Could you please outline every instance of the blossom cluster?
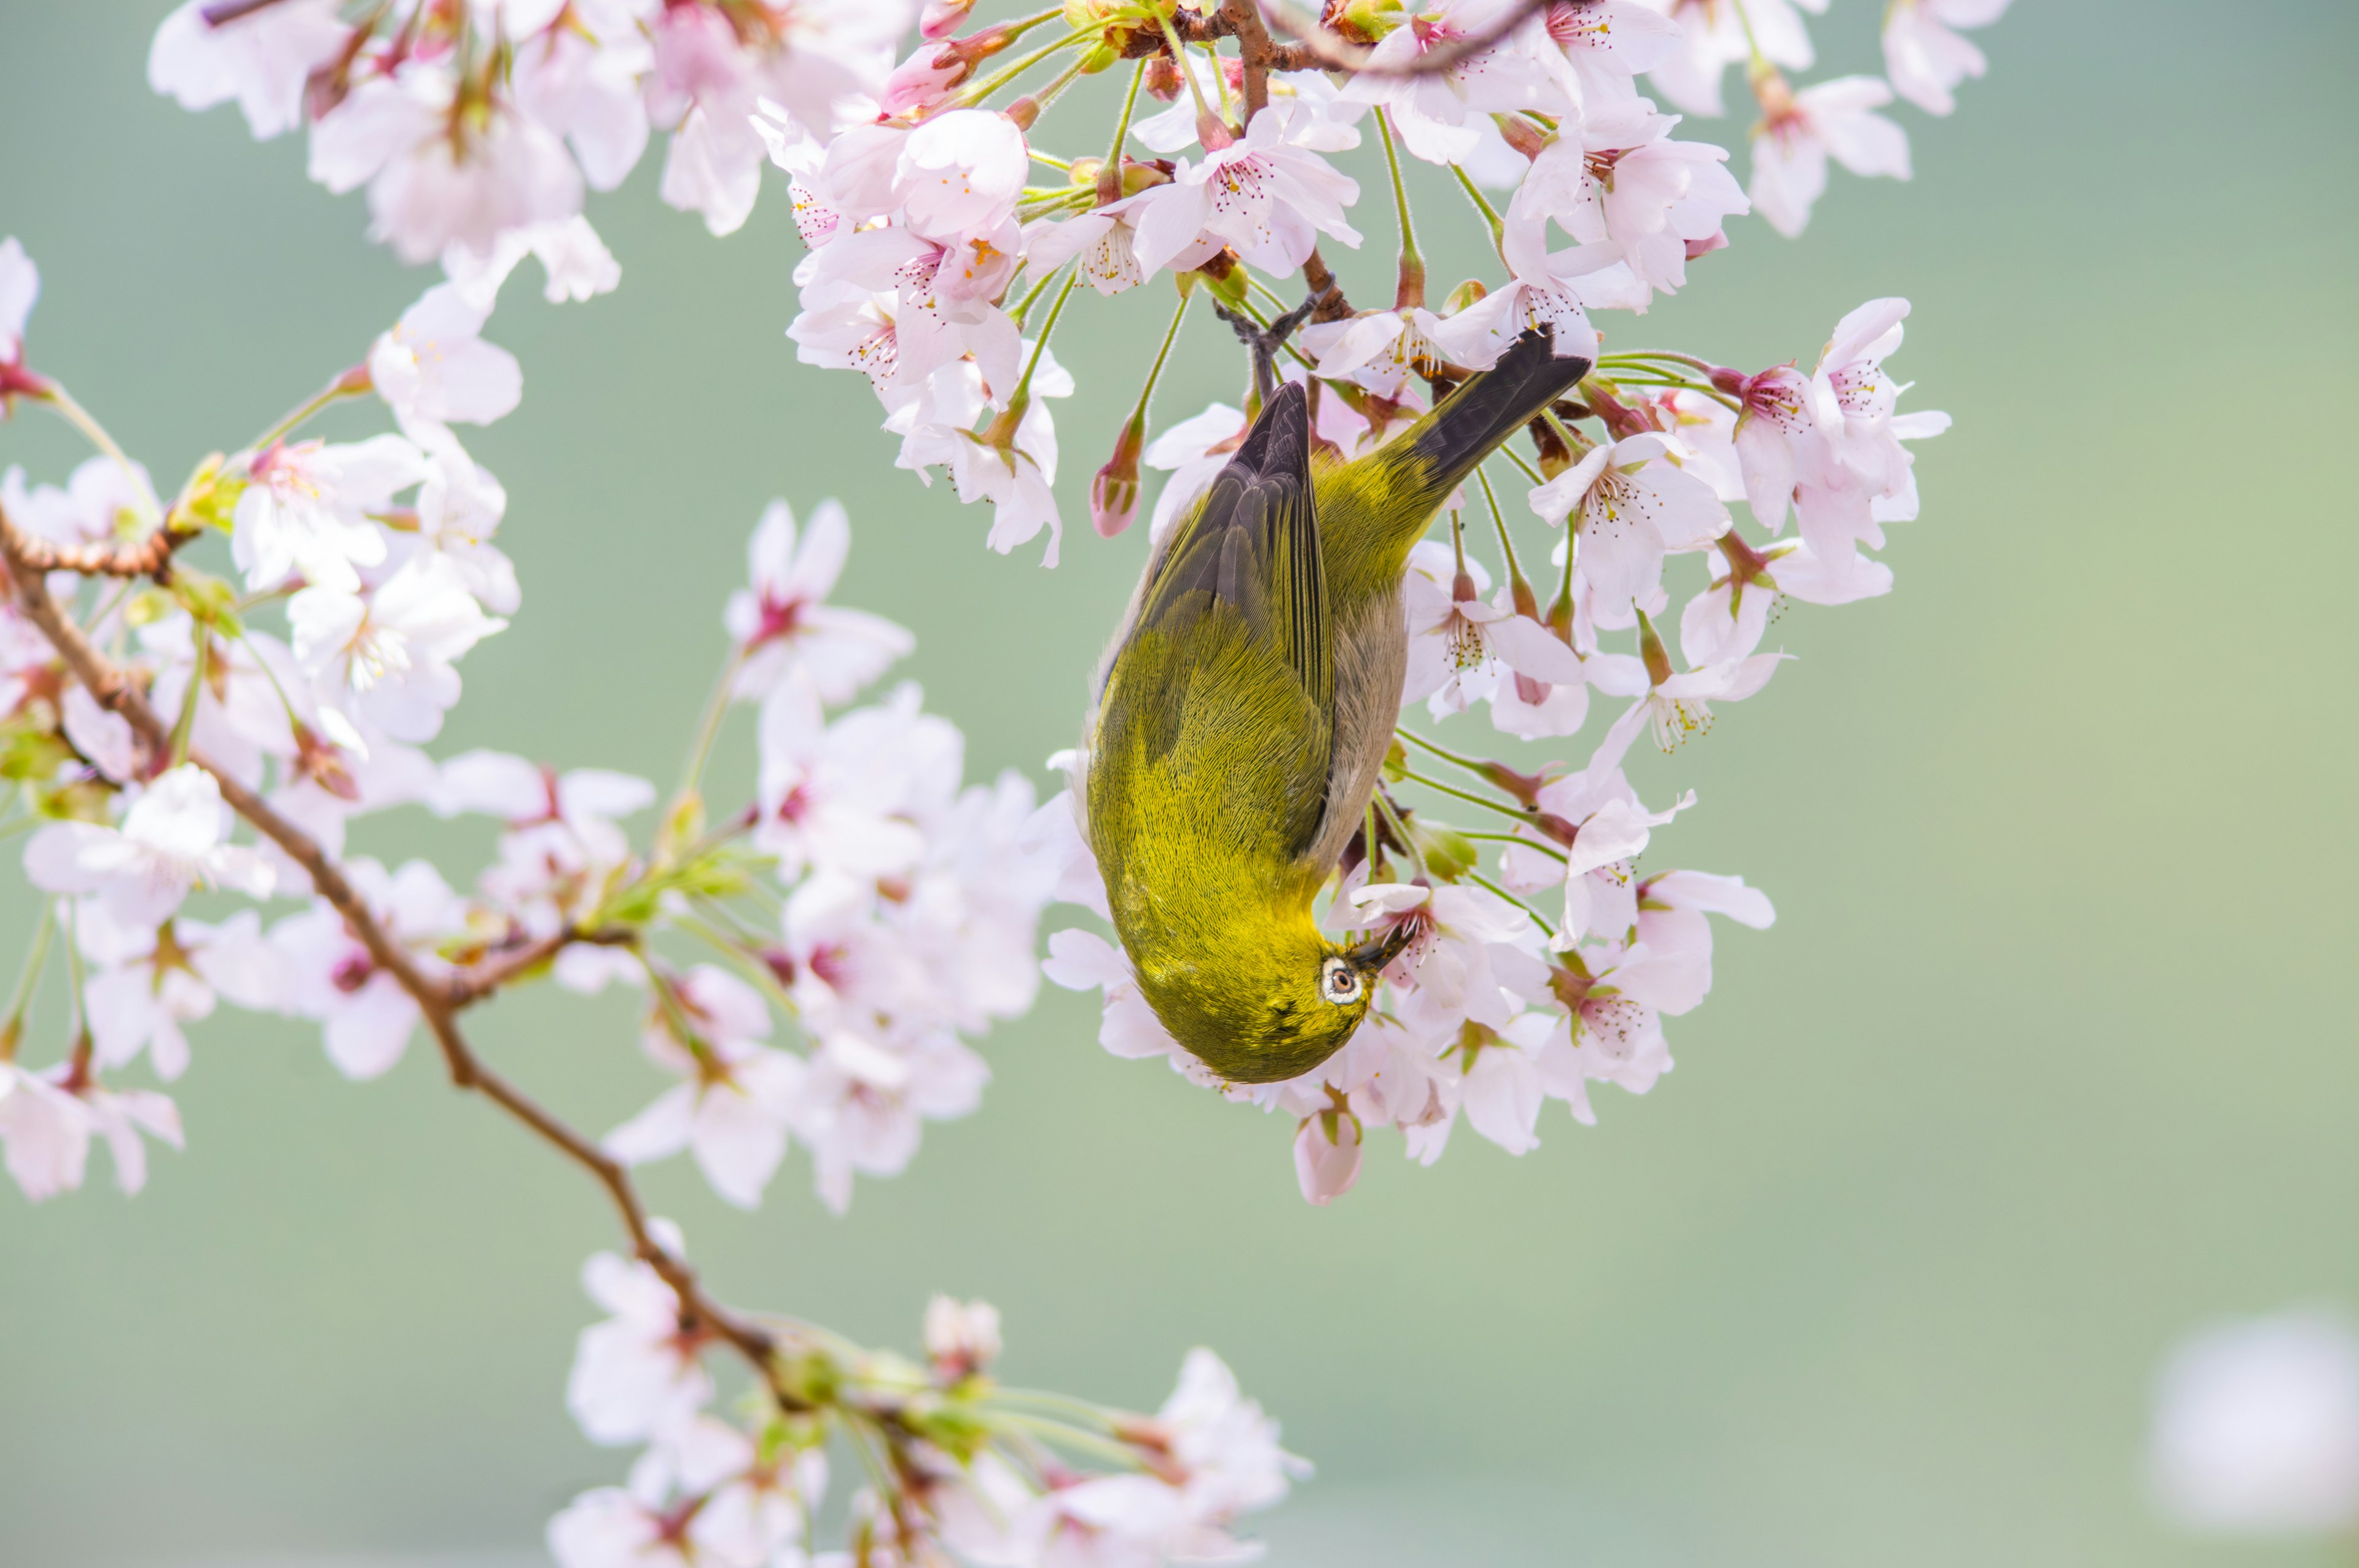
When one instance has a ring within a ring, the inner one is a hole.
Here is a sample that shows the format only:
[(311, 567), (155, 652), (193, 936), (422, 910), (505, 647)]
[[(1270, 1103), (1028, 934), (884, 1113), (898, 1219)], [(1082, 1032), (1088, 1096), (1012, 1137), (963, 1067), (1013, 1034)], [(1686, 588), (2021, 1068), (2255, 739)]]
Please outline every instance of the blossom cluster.
[[(506, 497), (452, 430), (505, 415), (521, 395), (517, 362), (481, 336), (500, 278), (437, 284), (320, 396), (237, 453), (208, 459), (168, 507), (128, 458), (102, 452), (59, 487), (0, 474), (0, 512), (26, 536), (62, 551), (223, 533), (234, 579), (212, 578), (179, 550), (161, 583), (92, 597), (73, 572), (52, 573), (50, 589), (175, 726), (169, 754), (156, 755), (14, 605), (0, 611), (0, 736), (27, 827), (23, 865), (68, 935), (75, 1045), (38, 1072), (17, 1062), (35, 965), (0, 1045), (0, 1141), (16, 1182), (36, 1199), (81, 1184), (93, 1135), (106, 1139), (126, 1190), (145, 1180), (141, 1132), (179, 1142), (178, 1113), (163, 1091), (116, 1085), (140, 1059), (167, 1085), (189, 1065), (187, 1026), (226, 1003), (316, 1022), (332, 1063), (355, 1080), (387, 1073), (429, 1021), (406, 980), (277, 843), (235, 841), (224, 785), (250, 792), (332, 857), (408, 965), (438, 985), (544, 968), (578, 992), (620, 982), (643, 990), (646, 1052), (677, 1084), (606, 1141), (626, 1164), (690, 1152), (725, 1200), (752, 1207), (794, 1143), (809, 1151), (825, 1201), (843, 1209), (855, 1175), (897, 1173), (915, 1152), (923, 1122), (972, 1111), (988, 1073), (967, 1039), (1030, 1006), (1040, 887), (1016, 847), (1035, 799), (1020, 777), (962, 787), (962, 737), (906, 685), (867, 707), (850, 707), (914, 642), (892, 622), (826, 602), (849, 547), (849, 523), (831, 502), (800, 530), (782, 503), (769, 508), (751, 544), (751, 579), (724, 614), (733, 646), (723, 697), (758, 707), (759, 796), (709, 827), (694, 784), (669, 806), (653, 846), (635, 846), (622, 824), (657, 803), (648, 781), (594, 767), (560, 772), (513, 754), (480, 750), (437, 760), (424, 750), (462, 693), (459, 662), (520, 604), (515, 572), (494, 541)], [(464, 893), (422, 859), (391, 868), (345, 850), (356, 820), (403, 805), (502, 824), (492, 862)], [(24, 326), (39, 276), (14, 240), (0, 245), (0, 292), (23, 302), (5, 324), (16, 376), (38, 396), (63, 395), (21, 365)], [(397, 428), (354, 442), (301, 438), (301, 422), (327, 403), (375, 394)], [(263, 907), (195, 919), (184, 905), (200, 888), (301, 905), (266, 925)], [(675, 964), (658, 937), (693, 939), (712, 961)], [(772, 1043), (777, 1014), (795, 1021), (802, 1049)]]
[(582, 213), (586, 190), (613, 190), (636, 168), (655, 131), (669, 135), (659, 193), (672, 206), (699, 213), (716, 235), (742, 226), (757, 199), (764, 150), (749, 118), (762, 103), (821, 132), (877, 91), (915, 9), (907, 0), (799, 0), (791, 7), (710, 0), (404, 0), (353, 8), (337, 0), (187, 0), (158, 27), (148, 61), (150, 85), (193, 111), (235, 101), (257, 139), (308, 129), (310, 177), (336, 193), (365, 187), (372, 234), (409, 263), (439, 259), (456, 276), (511, 252), (535, 251), (549, 262), (552, 296), (613, 287), (614, 264)]
[[(1826, 0), (1439, 0), (1428, 6), (1329, 5), (1316, 25), (1280, 7), (1176, 0), (1091, 0), (968, 29), (972, 0), (914, 8), (907, 0), (811, 0), (785, 8), (710, 0), (388, 4), (350, 18), (335, 0), (187, 1), (157, 33), (150, 81), (191, 109), (235, 100), (258, 137), (310, 127), (312, 176), (335, 191), (366, 185), (374, 234), (411, 261), (439, 258), (455, 280), (540, 254), (553, 298), (612, 288), (619, 271), (582, 213), (584, 189), (610, 189), (637, 163), (654, 129), (669, 132), (661, 194), (725, 234), (751, 212), (765, 157), (785, 171), (807, 254), (794, 274), (800, 307), (788, 330), (803, 361), (864, 372), (901, 442), (898, 463), (994, 507), (988, 544), (1003, 553), (1046, 532), (1051, 565), (1061, 536), (1055, 425), (1044, 401), (1073, 391), (1046, 341), (1076, 281), (1115, 295), (1163, 273), (1257, 315), (1284, 308), (1271, 282), (1303, 271), (1330, 305), (1304, 341), (1344, 452), (1371, 446), (1421, 405), (1419, 373), (1484, 369), (1525, 324), (1548, 319), (1569, 352), (1595, 341), (1591, 311), (1632, 310), (1687, 285), (1689, 265), (1728, 243), (1727, 221), (1752, 211), (1786, 234), (1800, 233), (1835, 162), (1861, 176), (1909, 177), (1907, 133), (1883, 113), (1897, 94), (1938, 115), (1987, 63), (1964, 32), (1996, 20), (2006, 0), (1894, 0), (1882, 25), (1886, 74), (1791, 83), (1816, 58), (1802, 16)], [(1488, 223), (1505, 276), (1429, 308), (1399, 159), (1448, 168)], [(1335, 167), (1373, 116), (1386, 155), (1404, 247), (1393, 308), (1352, 313), (1318, 245), (1360, 246), (1361, 182)], [(1133, 61), (1132, 79), (1106, 154), (1049, 152), (1033, 131), (1074, 81)], [(1757, 109), (1745, 187), (1729, 173), (1723, 146), (1675, 135), (1685, 116), (1721, 116), (1728, 67), (1741, 64)], [(1093, 492), (1093, 522), (1108, 534), (1130, 522), (1153, 377)], [(913, 19), (918, 43), (893, 63)]]
[[(1296, 1171), (1305, 1198), (1326, 1204), (1357, 1179), (1365, 1130), (1390, 1123), (1421, 1163), (1439, 1159), (1461, 1114), (1478, 1134), (1516, 1154), (1537, 1146), (1539, 1114), (1549, 1098), (1592, 1123), (1591, 1083), (1644, 1094), (1672, 1064), (1661, 1021), (1698, 1007), (1712, 984), (1712, 914), (1761, 929), (1775, 918), (1769, 899), (1738, 877), (1638, 867), (1656, 833), (1695, 801), (1691, 791), (1658, 810), (1640, 798), (1623, 764), (1642, 734), (1668, 753), (1711, 729), (1715, 707), (1758, 694), (1787, 655), (1762, 645), (1783, 604), (1840, 605), (1889, 591), (1882, 524), (1918, 514), (1909, 442), (1947, 427), (1940, 413), (1902, 413), (1884, 360), (1900, 347), (1908, 302), (1881, 298), (1845, 316), (1808, 373), (1789, 363), (1754, 373), (1659, 355), (1611, 359), (1582, 386), (1581, 417), (1559, 426), (1558, 472), (1524, 491), (1529, 512), (1555, 529), (1559, 589), (1546, 609), (1519, 563), (1508, 518), (1487, 471), (1477, 479), (1501, 555), (1495, 591), (1462, 507), (1450, 510), (1451, 540), (1416, 546), (1405, 590), (1410, 637), (1402, 726), (1370, 824), (1348, 856), (1328, 913), (1336, 929), (1410, 931), (1367, 1020), (1343, 1050), (1304, 1077), (1258, 1089), (1219, 1084), (1168, 1034), (1139, 994), (1124, 956), (1086, 927), (1052, 934), (1047, 971), (1059, 984), (1103, 992), (1103, 1045), (1121, 1057), (1164, 1057), (1194, 1079), (1296, 1119)], [(1522, 741), (1560, 741), (1587, 726), (1593, 691), (1623, 706), (1578, 769), (1553, 762), (1530, 773), (1454, 751), (1409, 727), (1487, 707), (1495, 731)], [(1031, 830), (1058, 871), (1058, 897), (1107, 917), (1105, 894), (1066, 793), (1044, 806)], [(1189, 422), (1188, 444), (1147, 455), (1173, 470), (1158, 525), (1211, 481), (1244, 416), (1219, 406)], [(1681, 555), (1705, 563), (1675, 618), (1666, 568)], [(1601, 633), (1627, 633), (1635, 651), (1607, 650)], [(1734, 504), (1751, 512), (1756, 539), (1735, 527)], [(1679, 659), (1660, 628), (1675, 624)]]
[[(559, 1568), (752, 1568), (938, 1563), (945, 1552), (983, 1568), (1240, 1561), (1254, 1550), (1234, 1533), (1240, 1517), (1278, 1502), (1310, 1466), (1278, 1446), (1278, 1430), (1212, 1350), (1190, 1351), (1172, 1395), (1152, 1417), (1060, 1400), (1049, 1416), (1036, 1396), (997, 1387), (992, 1370), (1001, 1348), (999, 1315), (988, 1303), (936, 1297), (925, 1315), (922, 1364), (811, 1336), (782, 1351), (774, 1374), (791, 1398), (824, 1388), (826, 1414), (782, 1414), (775, 1402), (749, 1400), (738, 1420), (718, 1413), (708, 1337), (683, 1331), (674, 1293), (647, 1264), (602, 1252), (584, 1268), (584, 1287), (608, 1316), (582, 1332), (567, 1400), (584, 1433), (599, 1444), (644, 1445), (624, 1485), (585, 1491), (550, 1521), (546, 1540)], [(896, 1459), (849, 1498), (846, 1550), (812, 1554), (810, 1531), (830, 1480), (826, 1444), (839, 1431), (858, 1444), (884, 1446)], [(1077, 1454), (1111, 1448), (1130, 1461), (1127, 1469), (1090, 1469)]]

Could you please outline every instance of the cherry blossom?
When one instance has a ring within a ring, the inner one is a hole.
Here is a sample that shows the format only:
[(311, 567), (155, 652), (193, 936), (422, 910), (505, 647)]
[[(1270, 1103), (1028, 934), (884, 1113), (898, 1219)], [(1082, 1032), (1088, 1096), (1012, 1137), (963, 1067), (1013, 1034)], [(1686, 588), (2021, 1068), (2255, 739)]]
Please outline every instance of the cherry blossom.
[(1899, 0), (1887, 10), (1882, 38), (1887, 73), (1894, 90), (1902, 97), (1934, 114), (1946, 115), (1954, 111), (1954, 90), (1963, 79), (1982, 77), (1988, 64), (1981, 49), (1952, 29), (1979, 27), (1995, 22), (2005, 13), (2009, 0)]
[[(567, 1406), (592, 1442), (613, 1444), (642, 1441), (690, 1417), (713, 1398), (713, 1382), (700, 1359), (701, 1336), (683, 1326), (678, 1296), (648, 1263), (601, 1251), (583, 1265), (582, 1288), (609, 1316), (582, 1331), (567, 1384)], [(683, 1251), (679, 1231), (669, 1221), (655, 1220), (650, 1227), (660, 1242), (676, 1257)]]
[(38, 299), (40, 283), (38, 271), (16, 236), (0, 239), (0, 365), (21, 366), (27, 323)]
[(355, 593), (312, 586), (296, 594), (288, 606), (295, 659), (311, 681), (332, 737), (348, 745), (360, 740), (358, 725), (373, 726), (400, 741), (431, 740), (462, 691), (454, 663), (484, 637), (505, 629), (506, 621), (484, 614), (462, 570), (441, 553), (418, 550), (381, 580)]
[(183, 108), (198, 112), (234, 99), (255, 138), (268, 140), (302, 123), (306, 83), (313, 71), (331, 63), (345, 48), (352, 28), (341, 18), (339, 0), (279, 0), (216, 24), (204, 14), (214, 7), (206, 0), (186, 0), (160, 23), (150, 49), (147, 70), (151, 89), (174, 98)]
[(356, 444), (331, 446), (318, 441), (280, 443), (244, 460), (248, 481), (235, 506), (233, 551), (251, 589), (266, 590), (299, 576), (309, 585), (354, 593), (361, 583), (354, 568), (375, 566), (386, 559), (386, 536), (369, 517), (388, 508), (393, 496), (425, 478), (425, 456), (410, 442), (398, 436), (382, 435)]
[(92, 1125), (85, 1102), (52, 1083), (50, 1076), (27, 1070), (11, 1060), (0, 1060), (0, 1148), (8, 1172), (28, 1200), (38, 1203), (82, 1185)]
[(1171, 183), (1153, 187), (1136, 199), (1136, 264), (1147, 274), (1179, 263), (1202, 235), (1227, 244), (1252, 266), (1280, 276), (1299, 268), (1322, 232), (1355, 248), (1361, 236), (1344, 218), (1344, 210), (1358, 200), (1358, 183), (1334, 170), (1321, 155), (1357, 146), (1358, 133), (1298, 103), (1279, 101), (1261, 110), (1234, 144), (1209, 153), (1201, 163), (1182, 160)]
[(796, 520), (783, 501), (773, 501), (765, 511), (749, 546), (751, 588), (732, 593), (723, 620), (741, 654), (731, 693), (741, 700), (763, 697), (793, 671), (808, 681), (819, 700), (831, 705), (847, 700), (915, 647), (909, 632), (877, 615), (825, 603), (842, 568), (849, 546), (849, 524), (842, 508), (832, 500), (821, 503), (798, 537)]
[(805, 1065), (799, 1058), (764, 1044), (772, 1030), (768, 1009), (758, 993), (723, 970), (703, 964), (668, 985), (641, 1033), (646, 1052), (660, 1067), (687, 1079), (605, 1138), (608, 1152), (630, 1165), (647, 1162), (688, 1150), (719, 1196), (741, 1208), (753, 1209), (787, 1152), (787, 1126), (804, 1087)]
[[(1370, 74), (1353, 77), (1342, 94), (1344, 103), (1385, 105), (1408, 151), (1434, 164), (1458, 162), (1475, 151), (1478, 135), (1468, 120), (1489, 113), (1530, 109), (1556, 115), (1576, 111), (1578, 88), (1563, 51), (1553, 43), (1545, 23), (1535, 16), (1496, 44), (1436, 70), (1407, 74)], [(1370, 65), (1397, 71), (1437, 48), (1453, 46), (1469, 38), (1489, 36), (1516, 10), (1516, 0), (1443, 0), (1387, 32), (1370, 55)]]
[(82, 822), (57, 822), (36, 832), (24, 852), (27, 874), (37, 885), (54, 892), (95, 895), (114, 920), (124, 925), (155, 927), (171, 915), (193, 887), (209, 882), (260, 898), (270, 892), (274, 881), (268, 868), (253, 849), (227, 843), (231, 816), (215, 779), (199, 767), (185, 763), (164, 772), (133, 800), (119, 828)]
[(521, 397), (521, 369), (513, 355), (479, 337), (492, 308), (491, 301), (470, 297), (480, 292), (447, 283), (428, 289), (373, 346), (367, 362), (371, 384), (408, 431), (420, 425), (493, 422), (513, 410)]
[(1602, 624), (1625, 624), (1629, 604), (1651, 607), (1660, 602), (1660, 572), (1666, 553), (1702, 548), (1729, 527), (1729, 514), (1708, 483), (1677, 465), (1661, 436), (1641, 435), (1591, 449), (1575, 467), (1529, 492), (1531, 508), (1551, 524), (1577, 514), (1582, 570), (1597, 590)]
[[(322, 898), (306, 911), (277, 922), (267, 937), (282, 966), (285, 1011), (321, 1023), (326, 1054), (340, 1072), (358, 1081), (380, 1076), (397, 1065), (423, 1019), (415, 999), (352, 932), (339, 912)], [(346, 861), (346, 871), (368, 906), (413, 963), (431, 975), (449, 968), (435, 950), (441, 941), (464, 928), (466, 907), (429, 863), (414, 859), (389, 874), (379, 862), (364, 858)]]
[(1874, 112), (1892, 102), (1892, 89), (1876, 78), (1852, 76), (1816, 83), (1797, 92), (1780, 92), (1765, 104), (1765, 118), (1754, 135), (1752, 178), (1748, 194), (1756, 210), (1783, 235), (1798, 236), (1807, 225), (1811, 209), (1825, 189), (1830, 156), (1854, 174), (1909, 179), (1911, 171), (1906, 134), (1893, 122)]

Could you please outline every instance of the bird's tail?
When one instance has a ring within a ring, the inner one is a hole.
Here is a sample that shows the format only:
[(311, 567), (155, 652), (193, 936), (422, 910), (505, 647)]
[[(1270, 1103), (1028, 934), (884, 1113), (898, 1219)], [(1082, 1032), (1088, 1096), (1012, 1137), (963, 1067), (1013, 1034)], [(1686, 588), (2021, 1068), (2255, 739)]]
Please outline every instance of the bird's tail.
[(1487, 456), (1590, 372), (1593, 361), (1580, 356), (1559, 356), (1554, 352), (1552, 327), (1545, 324), (1526, 330), (1493, 367), (1461, 384), (1396, 444), (1424, 464), (1426, 482), (1439, 497), (1447, 494)]

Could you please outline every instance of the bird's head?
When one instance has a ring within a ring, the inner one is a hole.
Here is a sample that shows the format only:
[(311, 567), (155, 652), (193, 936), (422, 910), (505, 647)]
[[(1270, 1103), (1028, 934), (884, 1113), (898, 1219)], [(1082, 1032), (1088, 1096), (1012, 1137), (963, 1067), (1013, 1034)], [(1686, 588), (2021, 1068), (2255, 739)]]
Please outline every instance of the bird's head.
[(1140, 991), (1173, 1037), (1215, 1073), (1234, 1083), (1281, 1082), (1310, 1071), (1344, 1045), (1366, 1014), (1383, 969), (1403, 950), (1412, 933), (1403, 925), (1353, 946), (1326, 940), (1305, 915), (1259, 928), (1234, 927), (1223, 933), (1218, 947), (1197, 961), (1164, 961), (1138, 965)]

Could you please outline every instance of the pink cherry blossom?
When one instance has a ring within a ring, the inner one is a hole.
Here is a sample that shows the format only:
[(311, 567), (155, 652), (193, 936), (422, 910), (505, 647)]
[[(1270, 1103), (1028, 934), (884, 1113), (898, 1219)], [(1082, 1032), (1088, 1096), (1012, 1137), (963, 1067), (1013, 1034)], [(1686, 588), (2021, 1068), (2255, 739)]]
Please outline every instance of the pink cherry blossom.
[(641, 1035), (645, 1050), (658, 1065), (686, 1079), (605, 1138), (607, 1151), (627, 1164), (642, 1164), (688, 1150), (719, 1196), (740, 1208), (754, 1209), (788, 1149), (787, 1126), (804, 1087), (805, 1065), (799, 1058), (765, 1044), (772, 1027), (767, 1005), (747, 984), (712, 966), (698, 966), (669, 987), (669, 997), (651, 1011)]
[(1797, 237), (1807, 225), (1813, 204), (1825, 190), (1830, 156), (1854, 174), (1908, 179), (1911, 173), (1907, 136), (1897, 124), (1874, 112), (1892, 102), (1892, 90), (1877, 78), (1853, 76), (1822, 81), (1769, 101), (1753, 141), (1753, 169), (1749, 193), (1754, 208), (1783, 235)]
[(1602, 615), (1610, 608), (1616, 619), (1634, 602), (1645, 607), (1659, 601), (1661, 566), (1666, 553), (1702, 548), (1729, 527), (1729, 514), (1707, 482), (1678, 466), (1662, 437), (1647, 433), (1591, 449), (1576, 466), (1529, 492), (1530, 506), (1544, 519), (1553, 524), (1577, 514), (1581, 570), (1596, 589)]
[(1952, 30), (1983, 27), (1996, 21), (2006, 10), (2009, 0), (1897, 0), (1886, 12), (1882, 38), (1887, 73), (1897, 93), (1931, 114), (1944, 116), (1955, 109), (1954, 90), (1965, 78), (1981, 78), (1988, 65), (1978, 47)]
[(175, 99), (185, 109), (199, 111), (236, 100), (255, 139), (268, 139), (296, 127), (302, 121), (305, 89), (310, 74), (342, 52), (353, 29), (342, 19), (339, 0), (279, 0), (218, 25), (206, 18), (210, 0), (186, 0), (160, 23), (150, 49), (147, 69), (150, 88)]

